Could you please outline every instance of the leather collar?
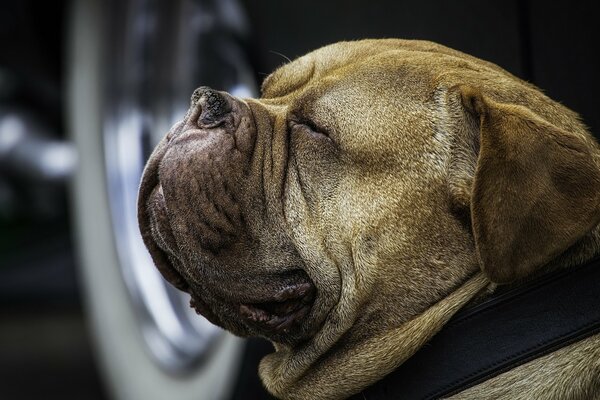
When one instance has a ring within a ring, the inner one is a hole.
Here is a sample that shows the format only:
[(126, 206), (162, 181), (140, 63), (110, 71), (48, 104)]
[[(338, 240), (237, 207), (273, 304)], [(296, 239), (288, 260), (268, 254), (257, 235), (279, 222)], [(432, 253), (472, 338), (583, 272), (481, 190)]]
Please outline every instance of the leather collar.
[(551, 273), (533, 281), (490, 298), (477, 306), (458, 312), (431, 341), (393, 372), (352, 398), (358, 400), (381, 400), (385, 399), (426, 400), (450, 396), (541, 356), (600, 332), (600, 257), (583, 265)]

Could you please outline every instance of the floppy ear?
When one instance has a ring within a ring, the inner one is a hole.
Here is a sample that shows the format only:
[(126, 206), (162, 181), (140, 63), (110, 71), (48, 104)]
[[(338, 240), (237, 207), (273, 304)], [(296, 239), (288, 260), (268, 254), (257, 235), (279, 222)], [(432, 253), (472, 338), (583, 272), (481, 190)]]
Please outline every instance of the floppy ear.
[(598, 156), (596, 145), (582, 135), (578, 135), (562, 130), (520, 105), (499, 103), (483, 96), (478, 90), (468, 87), (460, 87), (463, 106), (479, 121), (480, 137), (480, 147), (472, 185), (470, 207), (472, 229), (481, 266), (491, 281), (498, 283), (506, 283), (523, 278), (557, 257), (593, 228), (600, 221), (600, 169), (596, 160)]

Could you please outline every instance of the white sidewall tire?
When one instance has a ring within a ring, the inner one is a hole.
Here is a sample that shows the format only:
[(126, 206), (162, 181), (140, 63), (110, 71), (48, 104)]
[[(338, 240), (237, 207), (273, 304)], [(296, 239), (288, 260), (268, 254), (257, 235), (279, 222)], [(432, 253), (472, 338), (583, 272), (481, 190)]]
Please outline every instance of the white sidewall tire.
[(181, 375), (168, 374), (156, 364), (147, 349), (131, 299), (122, 276), (111, 224), (102, 138), (103, 120), (103, 92), (102, 49), (106, 35), (102, 30), (102, 2), (91, 0), (74, 1), (71, 19), (67, 65), (68, 87), (66, 108), (68, 128), (79, 153), (79, 164), (72, 186), (74, 228), (79, 255), (81, 290), (99, 364), (110, 394), (120, 400), (199, 400), (226, 399), (230, 396), (238, 370), (244, 341), (227, 334), (215, 342), (207, 359), (192, 372)]

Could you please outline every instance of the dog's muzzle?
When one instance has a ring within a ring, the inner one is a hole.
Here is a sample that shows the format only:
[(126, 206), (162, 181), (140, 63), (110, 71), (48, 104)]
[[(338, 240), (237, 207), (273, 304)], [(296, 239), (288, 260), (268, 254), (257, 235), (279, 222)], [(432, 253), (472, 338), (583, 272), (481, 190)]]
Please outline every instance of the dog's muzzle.
[[(281, 341), (289, 339), (310, 313), (316, 297), (315, 285), (299, 265), (278, 265), (272, 259), (265, 263), (261, 243), (270, 228), (263, 228), (257, 233), (256, 209), (261, 205), (263, 192), (251, 172), (258, 134), (253, 112), (247, 103), (228, 94), (204, 86), (194, 92), (189, 110), (184, 120), (173, 127), (152, 154), (143, 175), (139, 198), (139, 213), (140, 225), (145, 242), (164, 277), (176, 286), (192, 294), (192, 306), (211, 321), (241, 335), (258, 335)], [(255, 215), (252, 220), (248, 221), (248, 214)], [(304, 337), (306, 332), (296, 334)]]

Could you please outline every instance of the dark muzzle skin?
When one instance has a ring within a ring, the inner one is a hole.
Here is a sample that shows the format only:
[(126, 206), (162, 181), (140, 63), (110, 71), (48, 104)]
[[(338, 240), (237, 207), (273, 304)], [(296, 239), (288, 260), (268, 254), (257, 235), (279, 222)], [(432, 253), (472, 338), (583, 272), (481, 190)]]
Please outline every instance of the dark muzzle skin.
[(172, 127), (153, 152), (144, 170), (138, 198), (138, 216), (143, 239), (157, 267), (168, 281), (178, 288), (191, 294), (193, 307), (212, 322), (239, 335), (263, 336), (280, 343), (296, 343), (308, 338), (319, 324), (311, 311), (317, 295), (317, 288), (305, 271), (302, 261), (288, 237), (279, 213), (270, 212), (266, 194), (270, 185), (281, 186), (265, 176), (265, 163), (273, 158), (264, 155), (273, 152), (268, 112), (257, 102), (247, 102), (206, 87), (201, 87), (193, 93), (190, 109), (184, 120)]

